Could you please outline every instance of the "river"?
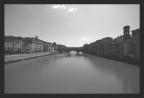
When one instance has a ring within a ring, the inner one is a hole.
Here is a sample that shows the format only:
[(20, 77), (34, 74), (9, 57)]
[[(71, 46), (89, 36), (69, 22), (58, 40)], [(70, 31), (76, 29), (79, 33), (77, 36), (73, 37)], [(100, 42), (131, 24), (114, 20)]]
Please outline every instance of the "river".
[(12, 94), (10, 93), (21, 94), (35, 94), (40, 93), (38, 94), (64, 93), (62, 94), (71, 93), (84, 93), (105, 94), (111, 94), (132, 93), (140, 93), (140, 67), (138, 66), (132, 65), (125, 63), (112, 60), (99, 57), (87, 54), (77, 54), (73, 50), (70, 54), (66, 53), (51, 55), (22, 61), (5, 64), (4, 71), (4, 89), (6, 94)]

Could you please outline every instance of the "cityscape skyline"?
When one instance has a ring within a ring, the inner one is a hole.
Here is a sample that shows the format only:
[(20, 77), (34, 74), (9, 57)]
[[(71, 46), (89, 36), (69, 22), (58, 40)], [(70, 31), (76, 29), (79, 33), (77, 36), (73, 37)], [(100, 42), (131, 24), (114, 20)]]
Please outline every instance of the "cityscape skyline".
[(51, 4), (45, 5), (38, 4), (40, 5), (22, 4), (6, 4), (5, 7), (5, 35), (19, 36), (24, 37), (35, 37), (36, 35), (41, 39), (45, 41), (51, 42), (55, 42), (59, 44), (61, 44), (72, 47), (78, 47), (82, 46), (87, 43), (89, 44), (90, 43), (105, 37), (110, 37), (115, 38), (121, 35), (123, 35), (123, 28), (126, 24), (130, 26), (130, 31), (141, 27), (139, 25), (140, 17), (140, 13), (139, 4), (115, 4), (117, 5), (112, 4), (108, 4), (104, 5), (104, 4), (85, 5), (81, 5), (59, 4), (55, 5)]

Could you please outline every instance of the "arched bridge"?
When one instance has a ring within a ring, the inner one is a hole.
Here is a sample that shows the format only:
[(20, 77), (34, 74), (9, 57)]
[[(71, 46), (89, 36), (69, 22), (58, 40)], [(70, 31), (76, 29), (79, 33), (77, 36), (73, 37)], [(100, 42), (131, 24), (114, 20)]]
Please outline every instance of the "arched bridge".
[(59, 49), (59, 51), (60, 53), (65, 52), (71, 53), (69, 52), (71, 51), (76, 51), (78, 53), (82, 51), (82, 47), (67, 47)]

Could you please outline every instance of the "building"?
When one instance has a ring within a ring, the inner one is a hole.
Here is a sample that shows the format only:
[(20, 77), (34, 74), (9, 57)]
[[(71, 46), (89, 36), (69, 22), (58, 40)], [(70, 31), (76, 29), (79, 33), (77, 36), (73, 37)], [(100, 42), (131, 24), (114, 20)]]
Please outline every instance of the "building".
[(108, 55), (109, 50), (106, 48), (110, 47), (108, 46), (111, 42), (112, 44), (113, 38), (109, 37), (107, 37), (102, 39), (101, 38), (101, 43), (99, 43), (99, 53), (101, 56)]
[(120, 43), (124, 41), (124, 36), (122, 35), (120, 36), (119, 36), (113, 40), (117, 41), (116, 42), (116, 43)]
[(116, 56), (121, 58), (123, 56), (121, 55), (123, 51), (123, 48), (121, 48), (121, 44), (124, 40), (124, 36), (122, 35), (120, 36), (118, 36), (118, 37), (114, 39), (114, 41), (112, 45), (112, 49), (110, 49), (115, 51), (112, 51), (112, 54), (116, 55)]
[(65, 48), (67, 47), (65, 45), (57, 44), (58, 48), (58, 50)]
[(5, 54), (17, 54), (25, 52), (24, 51), (24, 45), (23, 38), (21, 37), (7, 36), (6, 35), (4, 41), (5, 39)]
[(34, 52), (34, 44), (32, 40), (34, 38), (26, 37), (25, 36), (24, 41), (25, 52), (32, 53), (30, 52)]
[(34, 39), (33, 37), (32, 43), (33, 41), (33, 51), (36, 52), (43, 52), (43, 41), (39, 39), (38, 39), (37, 35)]
[(55, 51), (56, 51), (58, 47), (54, 41), (52, 44), (52, 50)]
[(43, 52), (47, 52), (48, 50), (48, 46), (47, 42), (43, 41)]
[(123, 44), (124, 48), (123, 46), (124, 50), (123, 55), (126, 56), (133, 58), (134, 58), (134, 54), (135, 52), (133, 48), (135, 47), (135, 43), (134, 45), (132, 38), (130, 38), (126, 40), (123, 42)]
[(113, 49), (114, 47), (112, 43), (108, 43), (110, 44), (107, 44), (107, 54), (105, 55), (110, 56), (112, 56), (114, 54), (113, 51), (114, 53)]
[(5, 36), (4, 41), (4, 48), (5, 54), (12, 54), (13, 52), (13, 48), (14, 50), (13, 45), (13, 41), (14, 37), (12, 36)]
[(140, 60), (140, 29), (138, 29), (130, 31), (132, 32), (132, 38), (134, 42), (136, 49), (135, 54), (135, 58), (136, 60)]
[(86, 53), (94, 54), (96, 55), (108, 57), (119, 58), (125, 61), (130, 61), (135, 62), (136, 60), (136, 62), (140, 60), (140, 29), (136, 29), (131, 31), (132, 33), (130, 36), (130, 26), (125, 26), (123, 29), (123, 35), (119, 36), (113, 40), (112, 38), (108, 37), (98, 40), (89, 44), (85, 44), (83, 47), (83, 51)]
[(113, 42), (113, 38), (109, 37), (105, 37), (107, 38), (103, 38), (102, 41), (104, 45), (104, 55), (108, 55), (108, 51), (109, 52), (107, 48), (109, 47), (107, 46)]
[(26, 38), (19, 37), (9, 36), (5, 36), (4, 43), (4, 48), (5, 54), (11, 54), (26, 53), (24, 52), (29, 53), (44, 52), (53, 51), (57, 51), (61, 48), (67, 47), (66, 46), (58, 44), (58, 45), (54, 42), (52, 43), (40, 40), (37, 36), (35, 38), (31, 37), (24, 37)]
[(119, 57), (120, 53), (119, 48), (119, 44), (117, 42), (113, 42), (112, 44), (111, 42), (111, 48), (110, 52), (111, 50), (111, 55), (115, 57)]
[(54, 50), (54, 46), (53, 48), (52, 43), (43, 41), (43, 52), (46, 52)]
[(124, 26), (123, 31), (124, 36), (124, 40), (126, 40), (130, 38), (131, 37), (130, 34), (130, 26)]
[[(120, 43), (120, 55), (121, 59), (123, 56), (136, 59), (137, 60), (141, 59), (140, 58), (140, 29), (138, 29), (130, 31), (132, 32), (132, 36), (130, 35), (129, 34), (129, 30), (127, 30), (128, 34), (127, 34), (125, 29), (124, 31), (124, 38), (123, 42)], [(127, 28), (129, 28), (128, 26)]]
[(52, 43), (48, 42), (48, 51), (53, 51)]
[(37, 35), (35, 38), (31, 38), (27, 37), (24, 39), (24, 43), (25, 45), (24, 44), (26, 52), (43, 52), (43, 41), (39, 39), (38, 39)]
[(23, 50), (24, 47), (23, 46), (24, 42), (23, 44), (23, 38), (21, 37), (14, 37), (13, 43), (13, 47), (14, 49), (13, 50), (14, 54), (23, 53), (24, 52), (24, 48)]
[(129, 31), (130, 27), (131, 26), (125, 26), (123, 29), (123, 41), (121, 37), (121, 40), (123, 42), (120, 42), (119, 47), (120, 51), (118, 52), (120, 52), (119, 57), (121, 58), (125, 56), (129, 56), (130, 53), (131, 55), (130, 51), (131, 47), (130, 49), (131, 40), (132, 42), (131, 37), (131, 36), (129, 32), (130, 30)]
[(95, 47), (94, 42), (92, 42), (91, 44), (90, 42), (89, 49), (89, 53), (91, 54), (95, 54), (95, 49), (94, 45)]
[(89, 49), (88, 51), (89, 44), (84, 44), (82, 49), (84, 53), (88, 53)]

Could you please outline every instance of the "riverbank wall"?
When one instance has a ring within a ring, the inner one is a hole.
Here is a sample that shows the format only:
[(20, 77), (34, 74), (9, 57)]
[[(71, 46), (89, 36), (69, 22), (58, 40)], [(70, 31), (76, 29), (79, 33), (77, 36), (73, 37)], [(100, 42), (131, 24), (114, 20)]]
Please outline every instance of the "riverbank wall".
[(48, 52), (36, 53), (30, 53), (24, 54), (10, 55), (5, 55), (4, 58), (4, 63), (7, 64), (5, 63), (10, 63), (19, 61), (29, 59), (40, 57), (45, 56), (56, 54), (60, 53), (57, 51), (50, 51), (52, 52)]

